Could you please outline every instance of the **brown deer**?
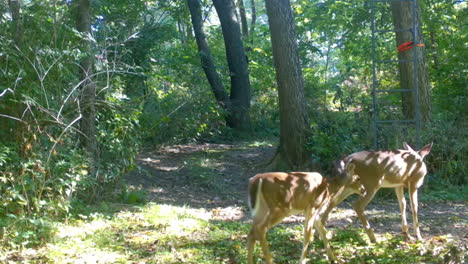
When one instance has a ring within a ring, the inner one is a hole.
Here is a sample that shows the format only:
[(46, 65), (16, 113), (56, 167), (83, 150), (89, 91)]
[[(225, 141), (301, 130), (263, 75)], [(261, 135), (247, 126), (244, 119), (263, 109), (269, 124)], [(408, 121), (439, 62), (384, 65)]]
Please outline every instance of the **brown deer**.
[[(360, 179), (366, 190), (366, 195), (361, 197), (354, 203), (353, 207), (366, 231), (371, 242), (376, 242), (375, 235), (364, 213), (366, 207), (380, 188), (395, 188), (396, 195), (398, 199), (402, 220), (402, 232), (407, 238), (412, 239), (408, 232), (408, 225), (406, 219), (406, 201), (404, 195), (404, 187), (408, 188), (412, 211), (414, 231), (418, 240), (422, 240), (419, 228), (418, 215), (418, 199), (417, 190), (422, 184), (427, 171), (423, 158), (430, 153), (432, 143), (425, 146), (418, 151), (413, 150), (407, 143), (404, 143), (404, 150), (380, 151), (363, 151), (352, 154), (346, 157), (344, 161), (355, 165), (354, 173), (359, 175)], [(339, 203), (353, 193), (344, 190), (337, 198), (333, 200), (325, 211), (322, 216), (322, 221), (326, 221), (331, 210)]]
[(341, 160), (335, 167), (335, 171), (338, 175), (332, 178), (325, 178), (321, 174), (314, 172), (293, 172), (289, 173), (277, 172), (258, 174), (249, 179), (249, 205), (251, 209), (253, 220), (253, 224), (248, 237), (247, 248), (248, 246), (248, 264), (254, 263), (253, 254), (256, 240), (260, 241), (261, 247), (267, 264), (273, 263), (273, 259), (268, 247), (266, 237), (267, 231), (274, 226), (279, 223), (288, 215), (304, 212), (305, 218), (303, 248), (300, 261), (299, 263), (305, 263), (306, 259), (307, 249), (311, 238), (313, 238), (314, 226), (318, 230), (326, 248), (330, 260), (336, 260), (335, 256), (330, 246), (326, 237), (326, 230), (318, 215), (326, 209), (329, 203), (343, 191), (354, 193), (364, 194), (364, 189), (360, 182), (359, 177), (353, 175), (354, 164), (346, 164)]

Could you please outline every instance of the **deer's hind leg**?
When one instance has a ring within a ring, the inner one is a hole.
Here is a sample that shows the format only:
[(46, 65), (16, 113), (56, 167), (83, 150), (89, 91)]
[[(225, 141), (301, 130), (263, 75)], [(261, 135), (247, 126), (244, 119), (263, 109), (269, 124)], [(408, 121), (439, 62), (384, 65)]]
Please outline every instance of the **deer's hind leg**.
[(422, 237), (420, 233), (418, 218), (418, 192), (417, 194), (418, 189), (417, 187), (411, 184), (408, 187), (409, 191), (409, 195), (411, 204), (413, 220), (414, 231), (417, 239), (422, 241)]
[(256, 241), (258, 240), (260, 243), (265, 260), (269, 264), (273, 263), (273, 258), (269, 250), (267, 242), (267, 233), (269, 229), (269, 224), (271, 217), (271, 212), (265, 204), (262, 204), (262, 206), (259, 206), (259, 209), (254, 216), (252, 226), (247, 238), (248, 258), (248, 264), (254, 264), (254, 257), (253, 255)]

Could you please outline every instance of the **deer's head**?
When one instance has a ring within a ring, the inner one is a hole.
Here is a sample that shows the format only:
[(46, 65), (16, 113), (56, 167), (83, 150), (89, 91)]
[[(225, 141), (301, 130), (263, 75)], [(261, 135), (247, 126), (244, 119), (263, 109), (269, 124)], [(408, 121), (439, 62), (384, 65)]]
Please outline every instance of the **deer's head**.
[(342, 186), (349, 191), (358, 194), (363, 197), (366, 193), (366, 189), (362, 184), (359, 175), (354, 173), (355, 165), (350, 161), (346, 162), (343, 160), (338, 160), (340, 161), (335, 161), (334, 165), (333, 174), (333, 180), (337, 183)]

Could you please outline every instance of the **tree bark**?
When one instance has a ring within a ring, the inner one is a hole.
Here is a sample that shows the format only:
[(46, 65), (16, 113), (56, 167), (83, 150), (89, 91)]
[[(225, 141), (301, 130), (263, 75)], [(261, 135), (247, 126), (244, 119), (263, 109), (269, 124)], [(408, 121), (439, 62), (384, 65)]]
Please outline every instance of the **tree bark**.
[(433, 59), (434, 65), (434, 67), (437, 71), (439, 68), (439, 62), (437, 52), (437, 45), (438, 47), (436, 40), (435, 34), (437, 34), (433, 31), (430, 32), (431, 43)]
[(279, 95), (280, 117), (280, 144), (277, 153), (274, 158), (272, 166), (279, 169), (298, 169), (303, 168), (305, 164), (309, 159), (309, 153), (305, 147), (308, 139), (309, 127), (308, 116), (305, 101), (304, 83), (298, 51), (295, 33), (293, 17), (289, 0), (266, 0), (266, 7), (270, 28), (274, 62)]
[(230, 73), (231, 83), (230, 103), (228, 111), (229, 114), (227, 123), (229, 127), (235, 128), (241, 130), (245, 130), (250, 129), (251, 125), (249, 113), (250, 107), (250, 83), (246, 57), (241, 37), (240, 27), (235, 12), (235, 7), (232, 0), (213, 0), (214, 5), (221, 23), (225, 46), (228, 65)]
[(23, 23), (20, 14), (20, 12), (22, 4), (21, 0), (9, 0), (8, 2), (9, 6), (12, 16), (13, 27), (12, 32), (13, 38), (17, 47), (21, 47), (22, 46), (23, 38)]
[[(251, 13), (252, 11), (251, 21), (250, 34), (253, 34), (255, 29), (256, 19), (256, 13), (255, 0), (251, 0)], [(253, 44), (253, 38), (251, 38), (251, 44)]]
[[(91, 75), (93, 74), (93, 61), (91, 53), (91, 44), (87, 37), (82, 39), (81, 48), (83, 53), (87, 53), (80, 63), (79, 76), (81, 83), (81, 111), (82, 117), (80, 121), (80, 129), (83, 134), (81, 138), (81, 144), (88, 153), (91, 163), (93, 173), (97, 163), (98, 154), (97, 150), (96, 125), (96, 111), (95, 106), (96, 88), (91, 79)], [(78, 31), (87, 35), (91, 34), (91, 25), (90, 2), (89, 0), (77, 0), (77, 29)]]
[(244, 40), (247, 40), (249, 35), (247, 22), (246, 13), (243, 0), (238, 0), (238, 5), (241, 22), (242, 35)]
[[(424, 123), (430, 119), (431, 104), (430, 95), (430, 86), (427, 68), (426, 59), (424, 55), (424, 47), (419, 47), (415, 45), (419, 43), (424, 43), (424, 38), (421, 29), (419, 8), (417, 6), (416, 11), (416, 31), (417, 41), (412, 49), (404, 51), (398, 53), (398, 60), (413, 60), (414, 52), (416, 48), (417, 64), (407, 62), (399, 63), (400, 85), (402, 89), (415, 89), (414, 74), (417, 74), (418, 84), (418, 93), (420, 116), (420, 120)], [(412, 2), (406, 1), (392, 1), (391, 4), (394, 28), (397, 29), (408, 29), (413, 27), (413, 13)], [(408, 119), (415, 119), (415, 93), (409, 92), (402, 92), (402, 105), (403, 115)], [(397, 46), (409, 41), (413, 41), (413, 37), (412, 32), (407, 31), (396, 33)]]
[(187, 0), (188, 5), (191, 15), (192, 22), (195, 35), (196, 42), (198, 47), (201, 64), (208, 81), (211, 87), (213, 93), (218, 103), (223, 109), (227, 109), (229, 104), (229, 98), (227, 93), (222, 83), (222, 81), (216, 69), (212, 56), (211, 51), (208, 44), (204, 30), (202, 17), (201, 8), (199, 0)]

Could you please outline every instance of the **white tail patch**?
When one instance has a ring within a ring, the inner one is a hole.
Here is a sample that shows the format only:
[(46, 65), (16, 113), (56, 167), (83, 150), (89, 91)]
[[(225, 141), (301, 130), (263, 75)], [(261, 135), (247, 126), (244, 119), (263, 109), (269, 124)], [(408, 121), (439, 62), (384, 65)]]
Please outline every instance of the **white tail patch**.
[(261, 179), (259, 179), (258, 186), (256, 191), (255, 204), (255, 205), (252, 209), (252, 205), (249, 201), (249, 205), (251, 213), (252, 218), (254, 218), (257, 214), (260, 206), (261, 200), (263, 197), (261, 190), (263, 180)]

